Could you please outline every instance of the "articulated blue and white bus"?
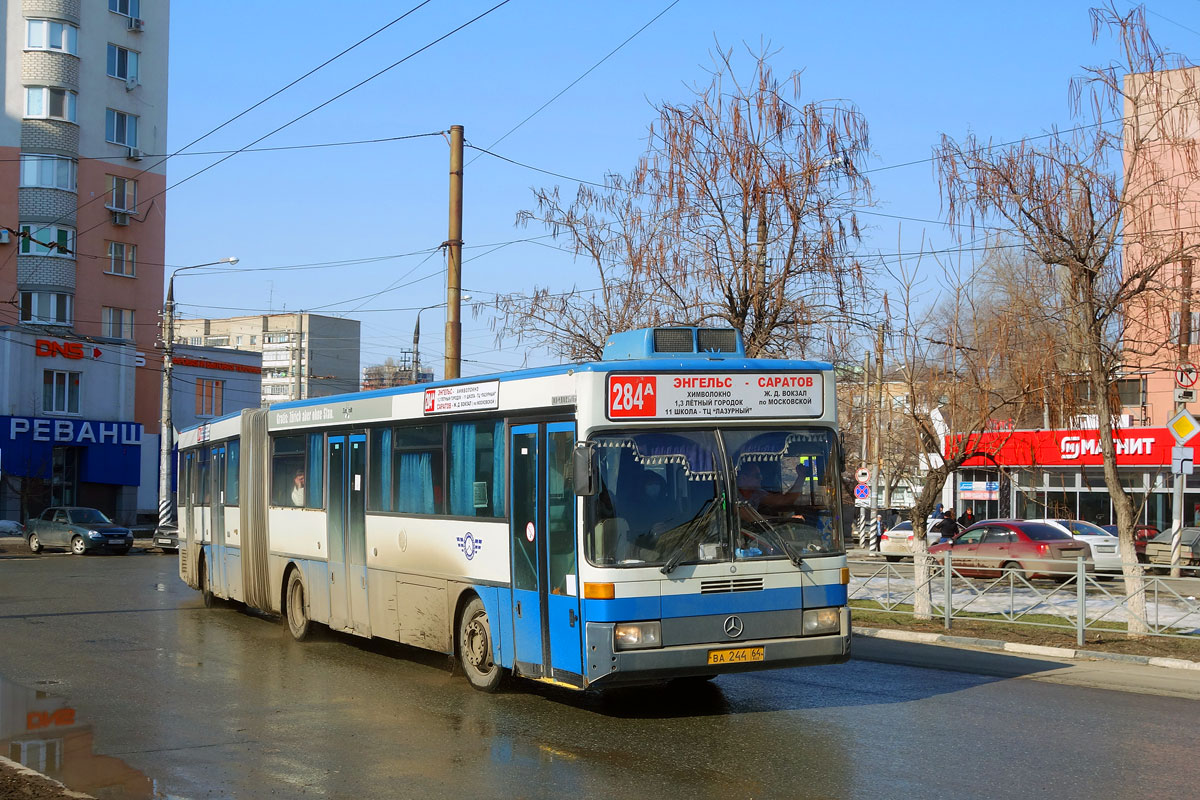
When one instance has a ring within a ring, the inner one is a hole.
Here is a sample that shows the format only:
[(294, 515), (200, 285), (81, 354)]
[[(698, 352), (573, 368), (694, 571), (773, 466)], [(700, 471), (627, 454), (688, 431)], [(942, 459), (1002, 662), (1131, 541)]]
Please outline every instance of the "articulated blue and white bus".
[(215, 595), (283, 616), (294, 638), (303, 640), (315, 622), (363, 637), (378, 637), (453, 654), (474, 687), (493, 692), (506, 673), (581, 689), (766, 668), (841, 662), (849, 657), (848, 573), (842, 535), (835, 385), (830, 364), (746, 358), (736, 330), (660, 327), (613, 335), (599, 361), (276, 404), (212, 421), (180, 434), (180, 576), (210, 603)]

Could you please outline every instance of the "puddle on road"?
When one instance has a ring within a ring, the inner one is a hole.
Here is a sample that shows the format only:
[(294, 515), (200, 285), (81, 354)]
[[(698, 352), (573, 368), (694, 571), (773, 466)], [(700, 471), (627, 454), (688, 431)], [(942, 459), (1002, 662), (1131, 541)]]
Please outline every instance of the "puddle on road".
[[(103, 800), (160, 800), (169, 796), (157, 791), (151, 779), (118, 758), (94, 753), (93, 729), (78, 716), (65, 697), (11, 682), (0, 676), (0, 754), (63, 783), (70, 789), (92, 795)], [(54, 685), (59, 681), (46, 680), (35, 682), (40, 686)]]

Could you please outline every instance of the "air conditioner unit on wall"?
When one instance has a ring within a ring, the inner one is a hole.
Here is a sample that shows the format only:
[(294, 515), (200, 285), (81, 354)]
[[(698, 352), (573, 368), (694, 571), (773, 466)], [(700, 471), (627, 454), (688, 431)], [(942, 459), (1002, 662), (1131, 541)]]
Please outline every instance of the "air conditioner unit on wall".
[(128, 27), (130, 31), (140, 32), (144, 30), (144, 20), (139, 18), (130, 18), (129, 21)]
[(127, 152), (127, 159), (137, 161), (143, 159), (143, 153), (138, 147), (128, 147)]
[(112, 218), (113, 225), (120, 226), (129, 226), (129, 214), (124, 212), (114, 212)]

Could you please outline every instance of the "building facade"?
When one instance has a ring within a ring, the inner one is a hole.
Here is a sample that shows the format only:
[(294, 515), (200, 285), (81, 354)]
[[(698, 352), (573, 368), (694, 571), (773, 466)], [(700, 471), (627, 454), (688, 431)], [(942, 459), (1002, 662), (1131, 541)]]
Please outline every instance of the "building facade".
[[(16, 0), (2, 5), (6, 48), (3, 63), (5, 112), (0, 122), (0, 301), (1, 344), (0, 371), (9, 449), (24, 453), (35, 474), (22, 476), (8, 452), (0, 452), (5, 476), (0, 512), (13, 517), (13, 492), (28, 499), (30, 486), (13, 487), (24, 479), (50, 482), (49, 499), (92, 503), (127, 520), (157, 507), (153, 494), (141, 499), (122, 466), (117, 484), (87, 478), (108, 478), (93, 455), (112, 444), (107, 436), (89, 441), (99, 425), (138, 433), (120, 436), (122, 447), (156, 449), (160, 403), (161, 359), (156, 348), (162, 304), (165, 227), (165, 166), (147, 154), (162, 154), (166, 148), (169, 1), (119, 0)], [(55, 437), (48, 478), (39, 454), (12, 443), (26, 420), (31, 422), (31, 440), (40, 446), (38, 420), (45, 419), (56, 437), (70, 427), (76, 443), (67, 448)], [(148, 483), (156, 484), (157, 468), (150, 453)], [(72, 447), (80, 449), (77, 470), (68, 461)], [(103, 491), (87, 484), (124, 487)]]
[[(978, 456), (967, 461), (952, 481), (953, 503), (959, 513), (970, 508), (977, 519), (1005, 517), (1081, 519), (1101, 525), (1116, 524), (1110, 496), (1105, 483), (1098, 431), (1091, 429), (1069, 430), (1021, 430), (984, 433), (974, 441), (975, 449), (990, 453), (992, 457)], [(1175, 441), (1169, 429), (1164, 427), (1129, 427), (1115, 431), (1116, 459), (1121, 485), (1133, 495), (1137, 522), (1166, 530), (1172, 522), (1171, 486), (1171, 456)], [(1186, 477), (1184, 511), (1186, 525), (1200, 525), (1200, 474)]]
[(136, 352), (133, 343), (77, 337), (54, 337), (15, 326), (0, 328), (0, 475), (0, 518), (23, 520), (51, 505), (83, 505), (95, 507), (122, 521), (133, 522), (142, 505), (138, 496), (144, 473), (157, 477), (155, 446), (146, 446), (143, 424), (136, 420)]
[(172, 417), (175, 430), (183, 430), (216, 418), (248, 408), (259, 408), (261, 395), (261, 371), (262, 354), (248, 350), (234, 351), (223, 348), (176, 345), (173, 352), (172, 403)]
[(262, 353), (262, 383), (261, 404), (353, 392), (359, 389), (360, 322), (354, 320), (303, 313), (289, 313), (216, 319), (179, 320), (175, 322), (175, 339), (178, 344), (246, 350)]

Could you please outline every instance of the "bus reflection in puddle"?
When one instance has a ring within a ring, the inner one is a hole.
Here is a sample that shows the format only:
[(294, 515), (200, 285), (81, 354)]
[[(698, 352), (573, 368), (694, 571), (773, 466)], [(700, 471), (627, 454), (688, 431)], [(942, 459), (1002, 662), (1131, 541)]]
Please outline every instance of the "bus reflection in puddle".
[(94, 753), (93, 732), (91, 726), (81, 722), (65, 698), (11, 682), (0, 676), (0, 755), (46, 775), (74, 790), (113, 800), (135, 800), (157, 796), (148, 777), (119, 759)]

